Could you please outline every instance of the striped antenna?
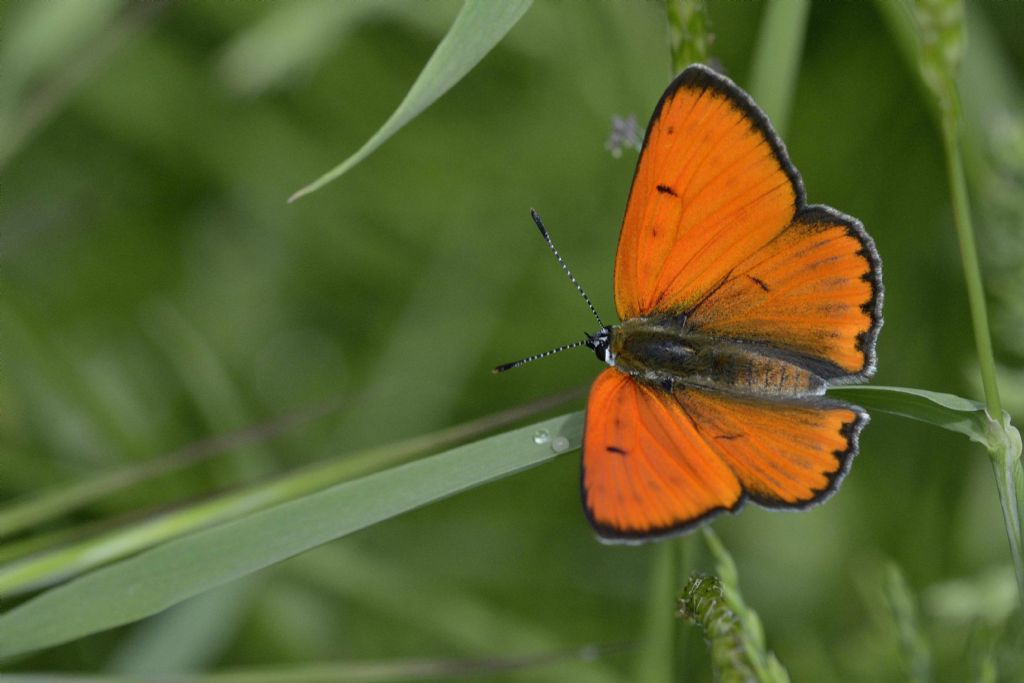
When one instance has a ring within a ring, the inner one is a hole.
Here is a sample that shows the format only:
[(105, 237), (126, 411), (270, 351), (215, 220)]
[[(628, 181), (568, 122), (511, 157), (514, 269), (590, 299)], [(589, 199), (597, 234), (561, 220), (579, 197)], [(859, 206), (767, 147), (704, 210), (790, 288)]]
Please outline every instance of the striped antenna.
[(536, 210), (531, 209), (531, 215), (542, 236), (560, 265), (586, 303), (588, 307), (602, 328), (606, 327), (587, 294), (574, 276), (561, 256), (552, 241)]
[[(536, 210), (531, 209), (531, 215), (543, 238), (563, 270), (577, 290), (600, 325), (602, 329), (606, 327), (587, 294), (577, 280), (559, 253)], [(596, 338), (586, 333), (586, 338), (578, 341), (560, 346), (556, 348), (515, 361), (497, 366), (491, 371), (496, 374), (504, 372), (526, 364), (564, 351), (581, 347), (587, 345)]]
[(553, 349), (518, 360), (514, 362), (503, 364), (493, 368), (492, 373), (496, 374), (516, 368), (526, 364), (555, 354), (564, 351), (584, 346), (589, 339), (584, 339), (579, 341), (563, 345)]

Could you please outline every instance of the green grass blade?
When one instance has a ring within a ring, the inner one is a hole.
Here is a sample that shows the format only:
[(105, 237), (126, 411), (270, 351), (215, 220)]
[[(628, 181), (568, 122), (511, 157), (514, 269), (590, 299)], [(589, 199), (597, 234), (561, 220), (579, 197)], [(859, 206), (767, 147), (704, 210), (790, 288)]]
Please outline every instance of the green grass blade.
[[(483, 483), (535, 466), (581, 445), (582, 413), (574, 413), (487, 438), (446, 452), (342, 484), (170, 542), (77, 579), (39, 595), (0, 617), (0, 657), (44, 648), (146, 617), (192, 596), (368, 526)], [(542, 428), (554, 436), (549, 442), (536, 444), (533, 435)]]
[(955, 395), (912, 388), (877, 386), (850, 386), (830, 388), (830, 396), (850, 401), (868, 409), (873, 409), (917, 420), (966, 435), (972, 440), (987, 446), (989, 445), (988, 419), (984, 405)]
[(109, 674), (142, 676), (181, 671), (204, 671), (217, 664), (238, 636), (246, 615), (257, 606), (257, 599), (263, 597), (261, 576), (233, 582), (195, 597), (135, 626), (130, 637), (120, 641), (117, 648), (111, 653), (104, 668)]
[[(745, 603), (740, 590), (737, 566), (725, 546), (710, 528), (704, 527), (703, 537), (714, 560), (717, 577), (704, 577), (694, 575), (680, 599), (680, 605), (683, 616), (700, 626), (711, 646), (713, 665), (722, 680), (754, 680), (764, 683), (790, 683), (789, 674), (772, 652), (767, 649), (763, 626), (757, 613)], [(742, 677), (749, 672), (753, 677)]]
[[(577, 665), (575, 670), (585, 672), (570, 678), (554, 678), (554, 680), (570, 680), (601, 681), (588, 675), (593, 668), (593, 660), (619, 654), (625, 650), (624, 646), (615, 644), (590, 644), (583, 646), (544, 651), (516, 656), (476, 658), (429, 659), (425, 658), (405, 659), (355, 660), (302, 664), (268, 665), (260, 667), (237, 668), (208, 673), (191, 673), (119, 675), (60, 672), (35, 672), (4, 674), (4, 683), (315, 683), (390, 683), (394, 681), (511, 680), (544, 680), (538, 673), (544, 671), (560, 672), (559, 665)], [(517, 672), (523, 673), (521, 677), (509, 676)]]
[(289, 473), (278, 478), (191, 505), (95, 536), (86, 536), (87, 529), (73, 529), (74, 538), (85, 539), (55, 547), (68, 539), (65, 530), (40, 537), (34, 537), (15, 546), (29, 545), (25, 550), (42, 552), (26, 557), (25, 553), (11, 552), (14, 560), (0, 566), (0, 593), (7, 596), (48, 586), (154, 546), (280, 503), (287, 502), (340, 483), (406, 462), (421, 454), (452, 446), (552, 408), (577, 395), (576, 389), (567, 392), (442, 430), (403, 441), (344, 455)]
[(969, 202), (958, 129), (958, 119), (952, 114), (945, 114), (943, 118), (943, 137), (946, 150), (947, 167), (953, 202), (954, 222), (960, 243), (965, 279), (983, 386), (988, 407), (994, 415), (998, 415), (1002, 410), (996, 375), (996, 367), (983, 286), (971, 218)]
[(901, 661), (908, 683), (926, 683), (933, 680), (930, 647), (921, 625), (916, 599), (901, 570), (896, 564), (890, 562), (885, 569), (883, 581), (883, 592), (886, 604), (894, 622), (899, 639)]
[(234, 92), (250, 97), (257, 96), (270, 89), (283, 87), (310, 72), (358, 26), (361, 21), (377, 15), (386, 15), (397, 10), (396, 6), (371, 0), (346, 0), (346, 2), (308, 3), (282, 3), (273, 5), (252, 25), (237, 33), (224, 51), (218, 63), (218, 70), (222, 80)]
[(803, 47), (807, 18), (810, 8), (810, 0), (774, 0), (764, 6), (749, 79), (749, 92), (769, 116), (777, 133), (785, 135)]
[(645, 683), (667, 683), (677, 680), (675, 651), (677, 638), (677, 623), (674, 613), (674, 602), (679, 590), (680, 566), (679, 539), (660, 543), (653, 551), (651, 575), (649, 581), (649, 593), (642, 639), (642, 648), (639, 653), (635, 680)]
[(982, 440), (990, 454), (1018, 583), (1021, 604), (1024, 608), (1024, 470), (1021, 463), (1020, 434), (1011, 424), (1002, 407), (984, 289), (978, 258), (964, 168), (960, 126), (962, 121), (957, 75), (966, 47), (965, 5), (961, 0), (904, 0), (898, 4), (878, 0), (879, 5), (907, 58), (918, 67), (926, 98), (936, 115), (944, 148), (955, 230), (958, 237), (979, 366), (989, 418), (984, 426)]
[(1018, 596), (1024, 611), (1024, 522), (1024, 466), (1022, 466), (1022, 441), (1020, 433), (1010, 422), (1009, 416), (1004, 413), (1002, 423), (989, 422), (992, 435), (991, 444), (989, 450), (997, 486), (1001, 508), (1006, 528), (1018, 586)]
[(987, 449), (995, 474), (1000, 503), (1019, 587), (1021, 602), (1024, 608), (1024, 489), (1024, 467), (1021, 460), (1022, 444), (1019, 430), (1011, 424), (1009, 415), (1003, 412), (1000, 420), (991, 419), (984, 404), (949, 394), (897, 387), (851, 386), (830, 389), (829, 395), (851, 401), (867, 408), (911, 418), (963, 434)]
[(915, 0), (914, 7), (919, 39), (919, 64), (923, 79), (932, 91), (937, 102), (951, 193), (954, 223), (959, 243), (981, 377), (989, 416), (989, 451), (996, 479), (998, 493), (1018, 582), (1020, 603), (1024, 609), (1024, 501), (1024, 472), (1021, 465), (1020, 434), (1011, 425), (1002, 408), (984, 289), (976, 247), (962, 153), (960, 129), (961, 119), (956, 77), (965, 47), (966, 35), (962, 0)]
[(118, 0), (98, 0), (90, 3), (78, 3), (68, 6), (45, 2), (26, 2), (4, 7), (4, 40), (0, 48), (0, 70), (4, 75), (0, 88), (0, 127), (4, 132), (0, 142), (0, 167), (4, 167), (31, 138), (33, 134), (61, 108), (89, 73), (111, 55), (132, 13), (122, 12), (125, 8)]
[(337, 166), (313, 182), (295, 192), (287, 201), (292, 202), (319, 189), (339, 177), (367, 157), (406, 124), (422, 112), (466, 75), (511, 29), (529, 8), (533, 0), (507, 0), (503, 2), (492, 2), (488, 0), (467, 0), (446, 36), (442, 40), (402, 102), (391, 116), (382, 126), (360, 149)]

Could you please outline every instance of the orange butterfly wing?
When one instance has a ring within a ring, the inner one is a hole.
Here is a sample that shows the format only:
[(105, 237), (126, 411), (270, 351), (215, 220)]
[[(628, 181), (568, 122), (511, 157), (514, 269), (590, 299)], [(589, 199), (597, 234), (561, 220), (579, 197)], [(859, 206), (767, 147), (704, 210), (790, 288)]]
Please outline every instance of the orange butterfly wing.
[(696, 64), (683, 71), (668, 88), (652, 114), (630, 192), (615, 263), (615, 303), (620, 319), (649, 315), (652, 311), (687, 310), (729, 275), (731, 268), (776, 237), (790, 222), (804, 197), (801, 182), (768, 122), (753, 101), (728, 80), (705, 67)]
[(639, 542), (681, 533), (720, 512), (737, 510), (748, 498), (766, 507), (805, 507), (824, 500), (834, 491), (857, 449), (857, 438), (868, 416), (857, 408), (823, 399), (805, 403), (741, 401), (704, 391), (684, 389), (671, 393), (648, 387), (611, 368), (602, 372), (593, 386), (588, 406), (583, 445), (582, 492), (587, 517), (601, 538), (610, 541)]
[(686, 68), (664, 93), (650, 121), (629, 198), (615, 263), (615, 300), (620, 319), (676, 312), (686, 314), (696, 329), (721, 336), (765, 343), (791, 353), (825, 379), (848, 381), (870, 376), (874, 369), (874, 342), (882, 322), (881, 266), (874, 244), (857, 220), (822, 205), (806, 206), (802, 182), (768, 120), (752, 100), (730, 80), (699, 64)]
[(840, 402), (823, 399), (789, 402), (748, 401), (704, 391), (683, 389), (675, 395), (683, 409), (739, 479), (747, 496), (760, 505), (767, 507), (803, 507), (823, 501), (836, 489), (857, 450), (859, 433), (869, 418), (862, 409)]
[(705, 333), (764, 343), (801, 356), (800, 364), (827, 380), (847, 382), (870, 376), (875, 370), (875, 342), (881, 323), (882, 296), (879, 259), (871, 240), (857, 220), (824, 206), (802, 207), (789, 226), (772, 241), (731, 268), (731, 276), (689, 311), (688, 320)]
[(640, 384), (612, 367), (600, 373), (590, 392), (583, 442), (582, 493), (587, 516), (601, 537), (610, 540), (642, 540), (685, 528), (718, 512), (736, 509), (742, 500), (742, 491), (737, 477), (701, 436), (696, 427), (670, 395)]

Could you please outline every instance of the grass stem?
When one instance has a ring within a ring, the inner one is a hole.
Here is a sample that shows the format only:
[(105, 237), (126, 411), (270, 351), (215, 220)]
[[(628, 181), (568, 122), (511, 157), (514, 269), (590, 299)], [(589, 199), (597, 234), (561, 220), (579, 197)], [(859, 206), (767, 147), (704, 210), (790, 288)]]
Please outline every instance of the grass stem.
[(959, 242), (969, 304), (986, 404), (990, 416), (997, 421), (1003, 412), (996, 379), (995, 362), (985, 303), (985, 298), (970, 214), (970, 208), (957, 127), (957, 120), (953, 108), (947, 108), (942, 114), (942, 133), (946, 154), (948, 178), (950, 185), (955, 228)]

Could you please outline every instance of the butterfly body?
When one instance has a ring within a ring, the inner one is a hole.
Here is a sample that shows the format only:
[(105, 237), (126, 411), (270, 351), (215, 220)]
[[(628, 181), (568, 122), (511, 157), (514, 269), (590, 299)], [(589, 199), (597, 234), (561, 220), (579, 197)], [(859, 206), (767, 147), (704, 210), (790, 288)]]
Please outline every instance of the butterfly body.
[(639, 382), (666, 390), (685, 387), (704, 389), (753, 398), (774, 399), (822, 395), (827, 387), (825, 381), (784, 353), (764, 344), (734, 340), (703, 333), (689, 322), (684, 313), (627, 319), (621, 325), (608, 327), (606, 352), (595, 349), (600, 359)]

